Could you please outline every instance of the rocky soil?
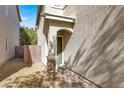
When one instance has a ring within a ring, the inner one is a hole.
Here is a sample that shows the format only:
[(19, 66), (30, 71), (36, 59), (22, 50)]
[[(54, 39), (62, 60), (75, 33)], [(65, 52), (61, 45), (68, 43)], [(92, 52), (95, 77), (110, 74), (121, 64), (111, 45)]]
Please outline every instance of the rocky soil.
[[(74, 73), (69, 70), (62, 67), (59, 67), (57, 72), (54, 78), (53, 79), (53, 75), (48, 73), (45, 65), (41, 62), (36, 62), (34, 63), (30, 66), (24, 67), (16, 72), (12, 73), (14, 74), (11, 74), (11, 76), (9, 72), (9, 77), (6, 78), (0, 82), (0, 87), (4, 87), (11, 88), (11, 87), (16, 88), (89, 88), (94, 87), (92, 88), (96, 87), (96, 86), (84, 79)], [(12, 59), (14, 60), (10, 60), (16, 63), (17, 64), (19, 63), (15, 61), (19, 61), (19, 59)], [(14, 68), (18, 68), (17, 66)], [(0, 78), (2, 77), (1, 75)]]

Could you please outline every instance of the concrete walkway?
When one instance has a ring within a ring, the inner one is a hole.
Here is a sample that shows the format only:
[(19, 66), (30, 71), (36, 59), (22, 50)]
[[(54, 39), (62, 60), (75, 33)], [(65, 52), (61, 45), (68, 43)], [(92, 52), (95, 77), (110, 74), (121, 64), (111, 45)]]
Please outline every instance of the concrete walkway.
[[(67, 69), (65, 69), (61, 67), (58, 68), (58, 71), (56, 75), (54, 80), (52, 79), (50, 74), (48, 73), (45, 65), (41, 62), (36, 62), (32, 64), (26, 64), (20, 59), (13, 59), (8, 62), (11, 64), (16, 64), (17, 65), (12, 65), (11, 66), (11, 68), (8, 67), (11, 65), (6, 65), (1, 65), (3, 69), (4, 70), (2, 71), (7, 73), (5, 74), (0, 74), (0, 78), (2, 81), (0, 83), (0, 87), (6, 87), (23, 88), (89, 88), (96, 87), (96, 86), (92, 84), (84, 79), (83, 79), (79, 76)], [(25, 66), (20, 67), (20, 69), (18, 69), (19, 64), (23, 64)], [(5, 69), (9, 69), (9, 70), (4, 71)], [(16, 69), (18, 70), (15, 70)], [(5, 80), (2, 80), (3, 79)]]

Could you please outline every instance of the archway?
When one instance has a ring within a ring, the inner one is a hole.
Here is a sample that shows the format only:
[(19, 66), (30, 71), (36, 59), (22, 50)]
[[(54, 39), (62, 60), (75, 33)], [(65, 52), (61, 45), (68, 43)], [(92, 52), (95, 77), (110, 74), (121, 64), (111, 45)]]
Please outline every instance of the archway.
[(56, 47), (56, 52), (57, 60), (56, 58), (57, 65), (63, 65), (64, 63), (64, 55), (65, 57), (64, 53), (65, 49), (72, 34), (72, 31), (67, 29), (61, 29), (57, 31), (57, 39), (56, 44), (57, 42)]

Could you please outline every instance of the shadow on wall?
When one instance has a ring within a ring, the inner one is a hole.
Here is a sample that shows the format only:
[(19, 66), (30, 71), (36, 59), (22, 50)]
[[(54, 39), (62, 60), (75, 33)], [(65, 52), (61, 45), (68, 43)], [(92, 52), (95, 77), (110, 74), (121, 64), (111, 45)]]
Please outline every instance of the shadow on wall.
[(70, 60), (72, 60), (70, 56), (68, 60), (68, 61), (65, 62), (66, 66), (76, 72), (94, 82), (102, 87), (124, 87), (124, 30), (124, 15), (123, 17), (124, 11), (124, 7), (122, 6), (117, 7), (115, 6), (111, 6), (111, 8), (108, 14), (97, 31), (95, 36), (93, 39), (92, 44), (91, 46), (87, 48), (84, 46), (87, 41), (86, 39), (84, 40), (76, 53), (73, 61)]
[(0, 64), (0, 81), (2, 81), (4, 79), (17, 72), (21, 69), (25, 67), (30, 67), (31, 65), (32, 64), (27, 64), (23, 62), (23, 59), (14, 59), (10, 60), (2, 64)]

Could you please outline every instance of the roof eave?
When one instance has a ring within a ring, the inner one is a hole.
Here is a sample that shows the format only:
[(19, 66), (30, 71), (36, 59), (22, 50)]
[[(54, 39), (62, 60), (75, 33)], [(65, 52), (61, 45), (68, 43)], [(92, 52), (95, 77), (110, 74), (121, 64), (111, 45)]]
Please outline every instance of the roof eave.
[(68, 22), (73, 23), (74, 23), (75, 19), (75, 17), (68, 16), (58, 15), (51, 14), (47, 13), (43, 13), (43, 16), (47, 19), (55, 20)]
[(39, 5), (37, 11), (36, 24), (37, 27), (39, 25), (40, 15), (42, 7), (42, 5)]
[(20, 22), (22, 21), (21, 18), (19, 8), (17, 4), (16, 7), (18, 18)]

